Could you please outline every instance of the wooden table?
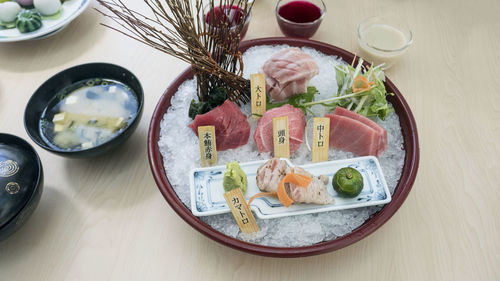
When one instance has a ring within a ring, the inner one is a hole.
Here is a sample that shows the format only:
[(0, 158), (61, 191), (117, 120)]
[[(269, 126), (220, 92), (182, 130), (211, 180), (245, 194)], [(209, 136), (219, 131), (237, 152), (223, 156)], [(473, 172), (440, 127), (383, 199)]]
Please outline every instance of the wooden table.
[[(412, 109), (419, 128), (421, 155), (419, 172), (412, 191), (404, 204), (391, 220), (369, 237), (344, 249), (318, 256), (296, 259), (276, 259), (249, 255), (223, 246), (201, 235), (177, 216), (158, 191), (147, 162), (146, 141), (149, 122), (156, 103), (170, 83), (187, 65), (98, 24), (109, 21), (90, 8), (60, 33), (42, 40), (0, 44), (0, 131), (20, 136), (34, 145), (42, 160), (45, 171), (45, 189), (38, 209), (20, 231), (0, 244), (0, 280), (500, 280), (500, 110), (500, 19), (500, 0), (468, 1), (339, 1), (327, 0), (328, 14), (314, 39), (359, 53), (355, 27), (364, 18), (379, 14), (397, 14), (407, 19), (415, 34), (415, 42), (403, 59), (386, 73), (402, 92)], [(23, 127), (24, 108), (30, 96), (38, 86), (55, 73), (72, 66), (89, 62), (108, 62), (121, 65), (135, 73), (143, 84), (146, 99), (144, 114), (137, 131), (122, 148), (108, 156), (89, 160), (66, 159), (46, 152), (30, 140)], [(273, 14), (274, 0), (257, 0), (247, 39), (281, 35)], [(133, 7), (140, 7), (143, 1), (123, 0)]]

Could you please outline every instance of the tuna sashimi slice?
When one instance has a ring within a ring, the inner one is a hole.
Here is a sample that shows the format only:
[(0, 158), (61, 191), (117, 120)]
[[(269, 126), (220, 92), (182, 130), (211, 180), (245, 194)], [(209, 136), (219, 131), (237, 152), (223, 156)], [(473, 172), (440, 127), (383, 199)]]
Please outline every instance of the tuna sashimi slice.
[(357, 120), (347, 117), (334, 114), (326, 114), (325, 117), (330, 117), (330, 146), (346, 151), (352, 152), (360, 156), (373, 155), (377, 155), (379, 143), (379, 134), (374, 129), (363, 123)]
[(218, 151), (236, 148), (240, 146), (245, 145), (248, 141), (250, 133), (250, 126), (245, 115), (241, 111), (237, 105), (230, 100), (226, 100), (223, 104), (202, 115), (196, 115), (194, 122), (188, 126), (198, 135), (198, 126), (203, 126), (212, 125), (215, 127), (216, 141), (216, 147)]
[(379, 143), (377, 152), (377, 156), (381, 155), (386, 149), (387, 145), (387, 131), (382, 127), (375, 122), (368, 118), (362, 115), (356, 113), (347, 109), (337, 106), (334, 112), (335, 115), (338, 115), (348, 117), (359, 121), (367, 125), (375, 130), (379, 135)]
[(319, 73), (319, 69), (316, 63), (312, 57), (303, 52), (298, 48), (293, 48), (286, 48), (278, 52), (265, 62), (262, 69), (266, 76), (266, 87), (272, 101), (281, 101), (286, 100), (293, 95), (306, 93), (306, 82)]
[(274, 148), (273, 139), (273, 127), (272, 118), (277, 117), (288, 116), (290, 142), (290, 154), (293, 154), (300, 146), (303, 141), (304, 130), (306, 123), (305, 116), (302, 110), (296, 108), (288, 104), (283, 105), (283, 106), (266, 111), (259, 120), (253, 138), (258, 148), (259, 152), (273, 152)]
[(278, 81), (278, 83), (283, 84), (296, 80), (306, 79), (310, 79), (319, 73), (318, 67), (313, 58), (296, 47), (283, 49), (272, 56), (263, 66), (264, 72), (270, 73), (272, 77)]
[(273, 101), (279, 101), (286, 100), (292, 96), (298, 93), (307, 93), (307, 82), (305, 79), (293, 81), (287, 83), (283, 85), (277, 84), (276, 80), (272, 79), (273, 78), (269, 78), (265, 80), (267, 81), (266, 89), (271, 97), (273, 97)]

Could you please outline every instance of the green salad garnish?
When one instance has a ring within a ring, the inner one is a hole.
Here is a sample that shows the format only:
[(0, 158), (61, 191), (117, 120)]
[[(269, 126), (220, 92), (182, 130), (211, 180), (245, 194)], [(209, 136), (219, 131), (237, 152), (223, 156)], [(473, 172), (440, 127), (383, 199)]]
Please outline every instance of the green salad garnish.
[(311, 106), (315, 104), (320, 104), (330, 108), (333, 110), (337, 105), (362, 115), (370, 117), (378, 117), (383, 120), (393, 109), (387, 102), (386, 95), (393, 95), (393, 93), (387, 93), (384, 84), (385, 80), (385, 76), (381, 65), (374, 67), (372, 64), (367, 70), (363, 65), (363, 59), (360, 58), (355, 69), (352, 65), (335, 65), (336, 75), (338, 90), (335, 96), (324, 100), (311, 102), (304, 104), (304, 106)]

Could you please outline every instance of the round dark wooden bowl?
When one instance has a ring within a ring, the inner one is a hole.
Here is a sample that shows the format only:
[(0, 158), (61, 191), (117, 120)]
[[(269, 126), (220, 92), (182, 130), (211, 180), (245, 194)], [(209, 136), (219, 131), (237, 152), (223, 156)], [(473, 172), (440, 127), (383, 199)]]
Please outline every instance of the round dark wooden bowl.
[[(288, 248), (280, 247), (272, 247), (249, 243), (224, 235), (203, 222), (197, 217), (181, 202), (169, 181), (163, 165), (163, 158), (159, 150), (158, 143), (160, 135), (160, 123), (170, 104), (170, 100), (182, 83), (187, 80), (193, 78), (193, 71), (189, 68), (173, 81), (161, 98), (154, 112), (150, 125), (148, 139), (148, 153), (150, 165), (156, 182), (161, 192), (169, 204), (178, 214), (184, 220), (194, 228), (210, 238), (224, 245), (249, 253), (274, 257), (297, 257), (321, 254), (343, 248), (364, 238), (376, 230), (392, 217), (405, 200), (411, 189), (416, 177), (419, 161), (419, 149), (417, 129), (414, 118), (408, 105), (400, 92), (388, 78), (385, 84), (388, 92), (392, 92), (396, 95), (388, 97), (399, 117), (404, 141), (404, 147), (406, 154), (402, 174), (392, 197), (392, 201), (366, 221), (358, 228), (349, 234), (334, 240), (323, 242), (309, 246)], [(242, 42), (240, 48), (242, 52), (253, 46), (264, 45), (276, 45), (285, 44), (300, 47), (307, 46), (315, 49), (325, 54), (338, 56), (347, 62), (351, 62), (355, 58), (352, 53), (334, 46), (315, 41), (292, 38), (263, 38)]]

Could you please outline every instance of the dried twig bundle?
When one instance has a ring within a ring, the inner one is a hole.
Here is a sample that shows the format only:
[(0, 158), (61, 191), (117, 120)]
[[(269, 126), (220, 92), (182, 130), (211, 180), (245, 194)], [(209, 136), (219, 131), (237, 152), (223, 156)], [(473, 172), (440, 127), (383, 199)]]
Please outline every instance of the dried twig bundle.
[[(242, 78), (243, 65), (241, 54), (238, 49), (242, 30), (251, 9), (251, 4), (247, 4), (247, 0), (209, 0), (207, 6), (203, 7), (202, 0), (195, 0), (193, 4), (191, 0), (143, 0), (153, 14), (149, 16), (130, 9), (120, 0), (96, 0), (112, 14), (99, 12), (113, 20), (120, 25), (121, 29), (102, 24), (136, 40), (191, 64), (198, 81), (198, 96), (201, 101), (207, 101), (210, 88), (221, 87), (226, 88), (229, 99), (240, 104), (249, 101), (249, 80)], [(238, 7), (235, 11), (232, 7)], [(214, 2), (218, 2), (216, 6)]]

